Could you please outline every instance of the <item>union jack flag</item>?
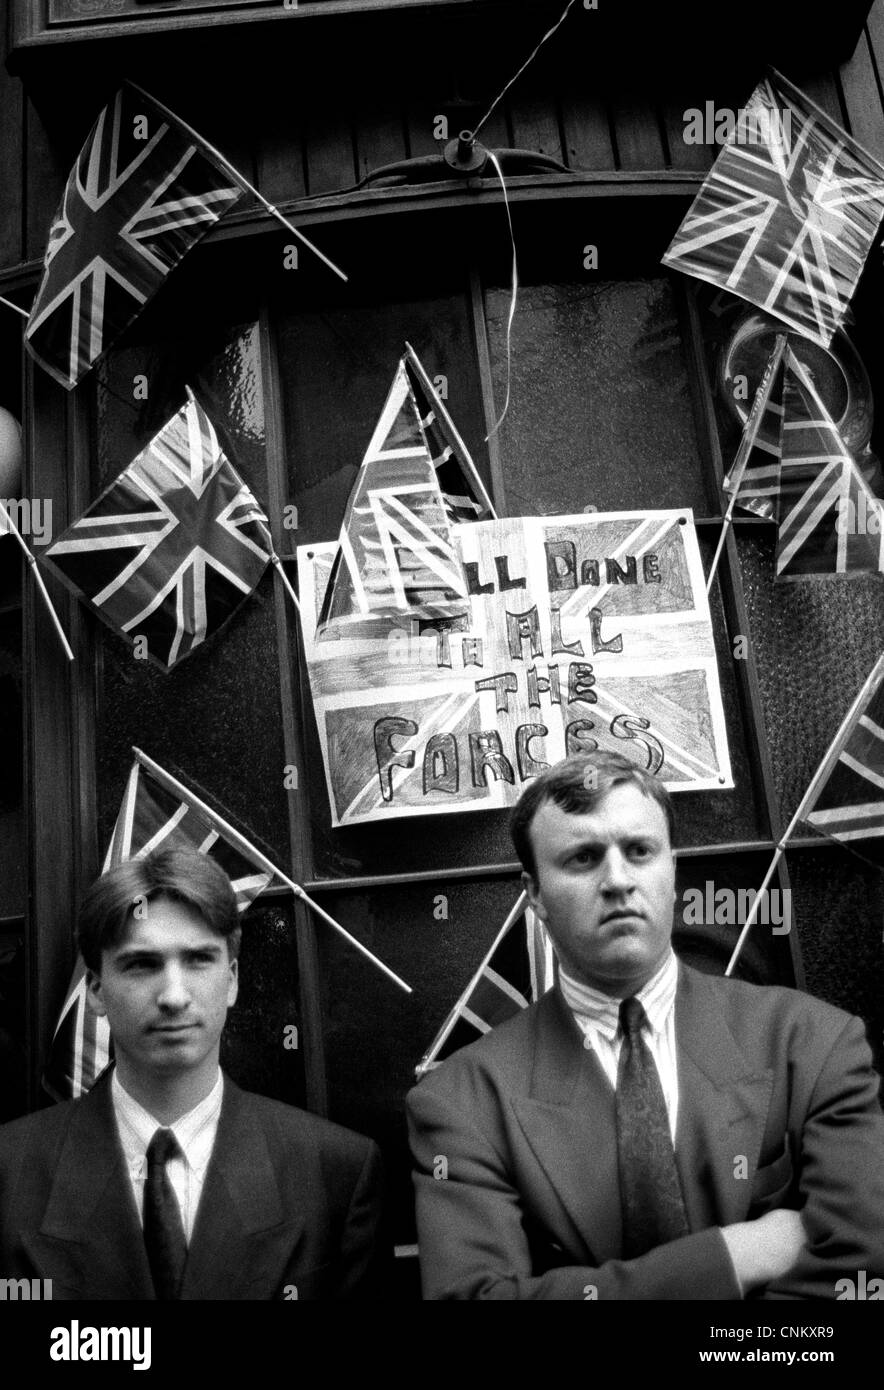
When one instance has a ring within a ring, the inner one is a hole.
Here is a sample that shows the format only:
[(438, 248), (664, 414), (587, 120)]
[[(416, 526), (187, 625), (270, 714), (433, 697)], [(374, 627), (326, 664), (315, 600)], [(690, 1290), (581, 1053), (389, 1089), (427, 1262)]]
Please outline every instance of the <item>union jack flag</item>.
[(29, 317), (25, 340), (32, 355), (62, 385), (71, 390), (127, 326), (131, 324), (179, 261), (242, 194), (243, 190), (205, 144), (171, 122), (145, 95), (124, 84), (99, 116), (69, 176), (62, 201), (49, 232), (43, 279)]
[(778, 530), (776, 574), (777, 578), (884, 571), (884, 504), (871, 491), (823, 403), (806, 368), (788, 348), (784, 363), (783, 406), (777, 510)]
[(418, 1079), (462, 1047), (476, 1040), (538, 999), (552, 987), (554, 980), (554, 955), (548, 934), (522, 894), (416, 1070)]
[(402, 362), (418, 413), (420, 425), (439, 484), (447, 516), (453, 522), (483, 521), (495, 515), (494, 508), (461, 435), (413, 348), (408, 343)]
[(812, 826), (878, 866), (884, 868), (884, 659), (882, 655), (844, 721), (823, 765), (822, 785), (804, 819)]
[[(244, 912), (274, 878), (262, 856), (253, 850), (248, 841), (143, 754), (134, 749), (136, 754), (103, 866), (102, 873), (131, 858), (142, 858), (160, 847), (196, 849), (216, 859), (231, 880), (240, 914)], [(67, 995), (60, 1014), (43, 1079), (43, 1088), (56, 1100), (74, 1099), (89, 1090), (111, 1059), (114, 1051), (106, 1018), (96, 1015), (87, 1003), (86, 966), (79, 956)]]
[(733, 141), (723, 148), (663, 258), (664, 264), (726, 289), (773, 314), (826, 347), (846, 313), (884, 209), (884, 167), (782, 75), (772, 72), (755, 90), (740, 118)]
[(437, 618), (462, 614), (468, 601), (466, 582), (450, 528), (457, 521), (484, 519), (494, 511), (463, 442), (412, 348), (399, 362), (394, 381), (351, 492), (339, 538), (339, 548), (327, 586), (318, 624), (318, 634), (339, 636), (343, 628), (380, 616)]
[(116, 480), (45, 553), (66, 580), (112, 628), (134, 638), (145, 637), (149, 657), (168, 670), (216, 631), (256, 587), (274, 553), (266, 516), (221, 449), (211, 422), (191, 394), (187, 403), (166, 424)]
[[(772, 519), (776, 514), (780, 475), (780, 453), (779, 444), (782, 423), (783, 365), (786, 343), (786, 335), (778, 333), (775, 344), (759, 383), (734, 462), (724, 481), (725, 491), (736, 494), (736, 504), (762, 517)], [(762, 436), (767, 433), (761, 426), (769, 420), (775, 421), (776, 428), (771, 432), (777, 441), (772, 451)]]

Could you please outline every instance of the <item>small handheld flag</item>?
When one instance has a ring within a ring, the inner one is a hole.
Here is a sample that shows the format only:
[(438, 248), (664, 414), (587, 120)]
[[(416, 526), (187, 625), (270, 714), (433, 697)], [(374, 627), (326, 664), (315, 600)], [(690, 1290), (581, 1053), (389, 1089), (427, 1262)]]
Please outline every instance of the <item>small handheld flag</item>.
[(771, 313), (826, 348), (843, 320), (884, 210), (884, 166), (793, 85), (773, 69), (752, 93), (729, 142), (721, 151), (664, 256), (663, 264), (723, 288)]
[(338, 635), (344, 627), (371, 617), (433, 618), (463, 614), (469, 601), (466, 582), (450, 528), (457, 521), (486, 519), (494, 511), (466, 447), (411, 347), (399, 362), (395, 379), (353, 486), (340, 534), (339, 547), (328, 583), (318, 625), (319, 634)]
[(48, 237), (43, 276), (26, 328), (26, 344), (33, 357), (62, 385), (71, 390), (146, 306), (173, 268), (242, 194), (243, 188), (206, 143), (171, 119), (145, 94), (125, 84), (101, 112), (72, 169)]
[(148, 656), (168, 671), (220, 628), (258, 584), (274, 552), (266, 515), (221, 449), (213, 425), (193, 395), (126, 468), (44, 554), (62, 576), (109, 626), (131, 639), (144, 638)]
[(554, 959), (551, 942), (542, 924), (527, 903), (527, 895), (522, 891), (488, 951), (416, 1069), (418, 1080), (460, 1048), (476, 1040), (498, 1024), (515, 1015), (538, 999), (551, 988), (554, 980)]

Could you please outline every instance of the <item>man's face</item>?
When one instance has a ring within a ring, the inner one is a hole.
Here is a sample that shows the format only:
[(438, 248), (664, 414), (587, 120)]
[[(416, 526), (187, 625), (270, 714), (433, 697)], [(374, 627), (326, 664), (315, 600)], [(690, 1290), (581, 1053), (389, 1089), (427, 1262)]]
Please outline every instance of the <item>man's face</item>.
[(536, 880), (523, 873), (523, 882), (532, 906), (547, 927), (566, 973), (615, 997), (629, 997), (650, 978), (664, 959), (671, 937), (675, 891), (675, 865), (664, 809), (634, 784), (626, 783), (611, 788), (591, 813), (568, 814), (552, 802), (544, 803), (531, 822), (530, 835), (536, 863)]
[(103, 952), (101, 974), (87, 973), (90, 1002), (96, 1012), (107, 1017), (121, 1074), (155, 1081), (201, 1070), (214, 1071), (227, 1012), (237, 996), (237, 962), (229, 960), (226, 940), (210, 930), (200, 914), (175, 900), (159, 897), (136, 908), (120, 943)]

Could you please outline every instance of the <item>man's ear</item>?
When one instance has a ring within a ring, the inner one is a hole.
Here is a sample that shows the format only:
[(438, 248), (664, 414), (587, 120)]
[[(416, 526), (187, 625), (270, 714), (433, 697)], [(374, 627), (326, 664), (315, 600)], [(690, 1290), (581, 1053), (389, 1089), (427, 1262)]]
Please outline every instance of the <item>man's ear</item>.
[(88, 1005), (93, 1012), (100, 1016), (105, 1016), (107, 1011), (103, 999), (100, 974), (87, 967), (85, 975)]
[(524, 870), (521, 875), (521, 884), (528, 898), (529, 904), (541, 922), (546, 923), (546, 910), (542, 902), (538, 886), (533, 876)]
[(229, 961), (229, 977), (227, 997), (227, 1003), (228, 1007), (232, 1007), (236, 1000), (238, 995), (238, 959), (235, 958)]

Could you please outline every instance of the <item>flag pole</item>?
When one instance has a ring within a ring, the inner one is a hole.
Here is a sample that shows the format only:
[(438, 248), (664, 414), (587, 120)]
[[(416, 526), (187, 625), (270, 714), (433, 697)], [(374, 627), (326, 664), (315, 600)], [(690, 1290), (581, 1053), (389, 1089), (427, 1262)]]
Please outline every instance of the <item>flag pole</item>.
[(271, 555), (271, 561), (280, 577), (282, 582), (297, 610), (299, 617), (302, 617), (301, 608), (298, 597), (285, 572), (283, 564), (278, 554), (274, 551)]
[(323, 253), (268, 200), (260, 192), (218, 149), (166, 105), (148, 93), (136, 83), (128, 81), (130, 87), (156, 106), (159, 110), (198, 143), (205, 146), (244, 190), (252, 194), (267, 211), (321, 260), (332, 271), (346, 283), (349, 277)]
[(0, 295), (0, 303), (27, 319), (30, 317), (30, 312), (21, 307), (4, 297)]
[(768, 403), (776, 373), (781, 363), (787, 340), (785, 333), (777, 335), (775, 344), (756, 392), (752, 407), (746, 422), (738, 451), (729, 474), (731, 495), (707, 581), (706, 593), (710, 593), (737, 501), (740, 484), (757, 437), (761, 419)]
[(421, 1079), (426, 1072), (432, 1068), (435, 1059), (454, 1027), (467, 1000), (473, 991), (482, 973), (496, 950), (507, 933), (524, 910), (527, 903), (527, 895), (523, 889), (492, 944), (455, 1004), (431, 1046), (415, 1069), (417, 1081)]
[(74, 654), (71, 648), (38, 567), (36, 559), (25, 543), (17, 527), (11, 518), (4, 502), (0, 500), (0, 519), (4, 519), (9, 529), (10, 533), (14, 535), (22, 549), (60, 640), (66, 655), (70, 662), (74, 660)]
[(278, 867), (222, 817), (203, 802), (196, 795), (134, 745), (132, 751), (140, 763), (167, 789), (198, 806), (233, 845), (267, 872), (276, 877), (357, 950), (407, 993), (413, 993), (410, 987), (378, 958), (349, 933), (308, 895), (303, 888), (280, 871)]
[(730, 976), (736, 964), (760, 908), (761, 900), (777, 866), (798, 824), (803, 820), (815, 801), (823, 784), (827, 780), (839, 758), (852, 732), (859, 715), (868, 702), (876, 686), (884, 676), (884, 654), (882, 654), (853, 702), (808, 787), (784, 834), (779, 842), (761, 887), (752, 905), (725, 972), (725, 976)]

